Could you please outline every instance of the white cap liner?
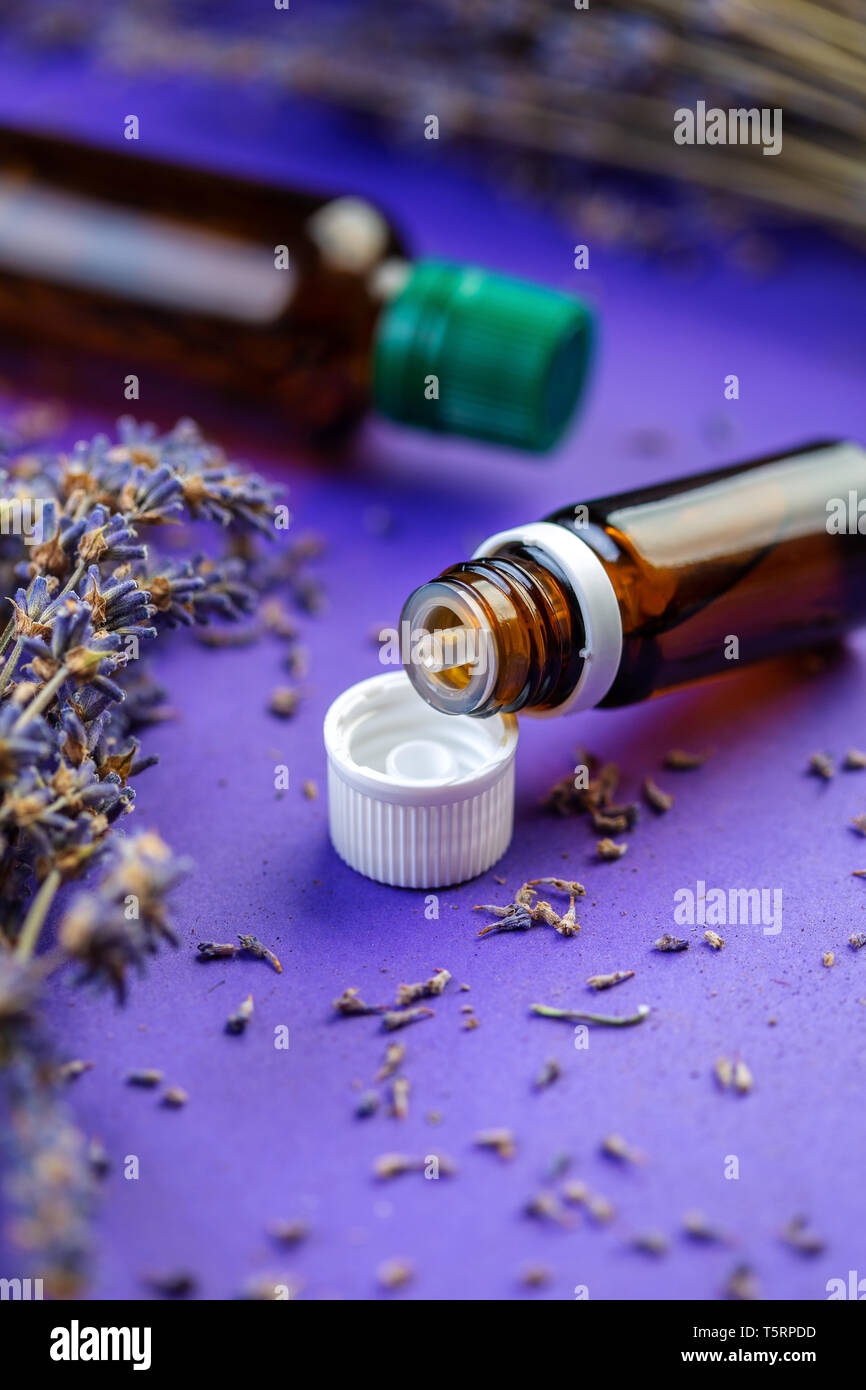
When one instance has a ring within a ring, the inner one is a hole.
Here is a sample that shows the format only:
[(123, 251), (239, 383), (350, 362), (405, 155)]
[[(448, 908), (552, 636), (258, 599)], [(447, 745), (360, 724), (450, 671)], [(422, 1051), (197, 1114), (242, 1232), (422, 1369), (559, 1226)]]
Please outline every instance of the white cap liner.
[(461, 882), (482, 873), (501, 857), (510, 843), (513, 825), (514, 761), (518, 734), (515, 716), (497, 715), (487, 719), (445, 715), (426, 705), (403, 670), (372, 677), (349, 688), (331, 704), (323, 724), (328, 763), (329, 824), (332, 842), (341, 859), (364, 875), (390, 885), (415, 888), (437, 888)]

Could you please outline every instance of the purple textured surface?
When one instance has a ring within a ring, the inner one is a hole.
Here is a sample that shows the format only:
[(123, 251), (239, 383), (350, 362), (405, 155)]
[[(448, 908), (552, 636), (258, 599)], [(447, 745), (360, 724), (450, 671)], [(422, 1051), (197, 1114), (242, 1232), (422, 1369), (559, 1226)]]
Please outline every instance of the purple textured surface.
[[(593, 1298), (716, 1299), (737, 1262), (754, 1266), (765, 1298), (823, 1299), (828, 1278), (866, 1272), (863, 1093), (866, 1076), (866, 956), (845, 945), (852, 930), (866, 930), (866, 884), (850, 875), (866, 854), (846, 823), (866, 806), (866, 773), (841, 773), (828, 785), (803, 774), (810, 752), (864, 743), (865, 640), (853, 640), (842, 663), (815, 676), (782, 664), (644, 707), (521, 725), (515, 836), (507, 857), (479, 882), (439, 892), (439, 918), (425, 918), (425, 895), (375, 886), (341, 864), (328, 846), (325, 803), (302, 797), (305, 777), (325, 785), (320, 726), (328, 702), (347, 685), (379, 670), (369, 629), (396, 621), (405, 594), (493, 531), (587, 496), (824, 436), (866, 436), (863, 383), (866, 274), (861, 259), (814, 236), (791, 234), (775, 274), (756, 279), (711, 266), (690, 277), (593, 251), (590, 273), (571, 271), (571, 234), (464, 175), (431, 145), (386, 152), (342, 122), (297, 110), (113, 76), (19, 69), (1, 96), (4, 112), (112, 139), (127, 111), (140, 113), (146, 146), (329, 187), (364, 188), (394, 211), (420, 251), (464, 257), (582, 291), (598, 304), (603, 340), (583, 424), (548, 463), (372, 427), (358, 446), (356, 466), (341, 473), (305, 469), (278, 443), (252, 460), (288, 480), (298, 528), (324, 532), (328, 614), (302, 622), (311, 667), (298, 717), (282, 724), (265, 711), (269, 691), (283, 680), (278, 643), (215, 653), (173, 638), (155, 667), (181, 717), (146, 736), (162, 763), (139, 780), (136, 824), (155, 828), (199, 866), (173, 900), (183, 948), (157, 958), (124, 1009), (58, 985), (52, 997), (52, 1029), (61, 1055), (94, 1061), (69, 1098), (85, 1131), (100, 1135), (113, 1160), (98, 1221), (93, 1298), (140, 1298), (143, 1269), (190, 1268), (204, 1298), (228, 1298), (255, 1272), (288, 1270), (304, 1280), (304, 1297), (508, 1299), (527, 1296), (518, 1276), (530, 1262), (550, 1267), (551, 1283), (533, 1297), (571, 1298), (582, 1284)], [(621, 863), (596, 864), (588, 826), (541, 813), (538, 800), (572, 765), (577, 742), (619, 762), (634, 790), (671, 744), (717, 750), (700, 772), (656, 774), (677, 800), (667, 817), (644, 816)], [(382, 1062), (386, 1038), (375, 1019), (335, 1019), (329, 1004), (349, 984), (376, 1003), (442, 965), (455, 977), (430, 1019), (404, 1032), (411, 1117), (353, 1119), (354, 1104)], [(782, 889), (783, 931), (728, 927), (726, 949), (712, 953), (694, 928), (690, 952), (662, 957), (650, 943), (672, 926), (673, 893), (696, 884)], [(547, 930), (479, 939), (474, 903), (505, 900), (527, 876), (575, 875), (587, 885), (580, 936), (568, 941)], [(618, 1208), (610, 1226), (543, 1227), (522, 1213), (561, 1152), (572, 1155), (571, 1171)], [(528, 1016), (534, 1000), (621, 1013), (648, 1002), (652, 1018), (634, 1030), (592, 1030), (587, 1051), (574, 1048), (571, 1026)], [(255, 930), (283, 959), (281, 977), (260, 961), (198, 963), (194, 941)], [(454, 1178), (373, 1180), (372, 1161), (387, 1152), (448, 1155), (459, 1167)], [(158, 1067), (191, 1095), (179, 1113), (121, 1082), (130, 1067)], [(720, 1093), (710, 1073), (717, 1056), (741, 1052), (756, 1076), (748, 1097)], [(781, 1224), (803, 1213), (826, 1239), (826, 1252), (807, 1260), (778, 1241)], [(696, 1248), (678, 1233), (683, 1212), (693, 1206), (731, 1236), (729, 1247)], [(267, 1239), (266, 1224), (283, 1216), (307, 1219), (311, 1237), (288, 1255)], [(401, 1295), (381, 1292), (376, 1267), (391, 1255), (412, 1260), (416, 1278)], [(645, 1164), (624, 1170), (598, 1153), (601, 1138), (615, 1131), (647, 1155)], [(511, 1127), (518, 1149), (510, 1163), (472, 1146), (477, 1129)], [(651, 461), (628, 450), (629, 432), (650, 426), (665, 431), (667, 448)], [(652, 1228), (671, 1237), (670, 1253), (658, 1261), (627, 1248), (629, 1238)], [(226, 1037), (223, 1021), (250, 990), (257, 1010), (245, 1037)], [(637, 977), (604, 996), (586, 989), (588, 975), (631, 967)], [(561, 1062), (561, 1080), (540, 1094), (531, 1083), (548, 1057)], [(386, 508), (394, 524), (386, 537), (369, 524), (370, 509)], [(289, 764), (292, 789), (275, 797), (274, 763)], [(742, 399), (723, 401), (723, 377), (738, 373)], [(138, 1155), (139, 1180), (123, 1179), (123, 1158)], [(464, 1031), (463, 1003), (471, 1002), (482, 1026)], [(289, 1027), (289, 1050), (274, 1048), (276, 1026)], [(70, 433), (111, 425), (91, 414)], [(730, 430), (724, 444), (706, 442), (720, 422)], [(17, 1272), (19, 1256), (5, 1251), (4, 1273)], [(724, 1177), (730, 1155), (739, 1159), (739, 1178)]]

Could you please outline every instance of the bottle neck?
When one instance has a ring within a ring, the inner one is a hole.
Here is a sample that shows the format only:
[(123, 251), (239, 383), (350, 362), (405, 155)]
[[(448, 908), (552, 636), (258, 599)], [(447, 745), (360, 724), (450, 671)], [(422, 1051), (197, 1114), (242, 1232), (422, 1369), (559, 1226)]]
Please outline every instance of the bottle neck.
[(602, 700), (617, 673), (622, 645), (622, 625), (616, 596), (600, 559), (585, 542), (563, 526), (539, 523), (492, 537), (469, 562), (456, 565), (411, 595), (402, 613), (403, 631), (409, 635), (409, 650), (403, 656), (411, 682), (426, 701), (442, 712), (486, 717), (501, 712), (527, 711), (540, 716), (589, 707)]

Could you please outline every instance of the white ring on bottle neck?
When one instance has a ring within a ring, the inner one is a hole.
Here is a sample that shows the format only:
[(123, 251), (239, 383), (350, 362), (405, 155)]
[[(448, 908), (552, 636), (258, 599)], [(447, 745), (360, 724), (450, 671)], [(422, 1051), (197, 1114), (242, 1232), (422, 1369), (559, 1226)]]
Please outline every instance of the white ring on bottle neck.
[(505, 546), (520, 544), (534, 547), (549, 555), (568, 581), (580, 611), (585, 631), (584, 662), (582, 672), (571, 694), (555, 708), (540, 710), (527, 709), (522, 713), (542, 718), (596, 706), (609, 691), (619, 670), (623, 643), (622, 619), (616, 593), (602, 562), (590, 546), (566, 526), (539, 521), (498, 533), (487, 539), (473, 554), (473, 559), (490, 558)]

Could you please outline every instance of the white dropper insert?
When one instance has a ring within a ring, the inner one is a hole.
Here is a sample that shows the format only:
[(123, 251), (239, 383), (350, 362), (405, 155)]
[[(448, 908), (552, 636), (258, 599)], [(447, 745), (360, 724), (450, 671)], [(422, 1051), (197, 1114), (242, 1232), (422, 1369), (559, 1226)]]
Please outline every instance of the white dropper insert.
[(403, 670), (374, 677), (348, 688), (329, 708), (323, 725), (328, 762), (329, 825), (333, 846), (344, 861), (364, 875), (391, 885), (416, 888), (437, 888), (469, 879), (487, 870), (506, 850), (512, 836), (517, 719), (507, 714), (484, 719), (442, 714), (422, 701)]

